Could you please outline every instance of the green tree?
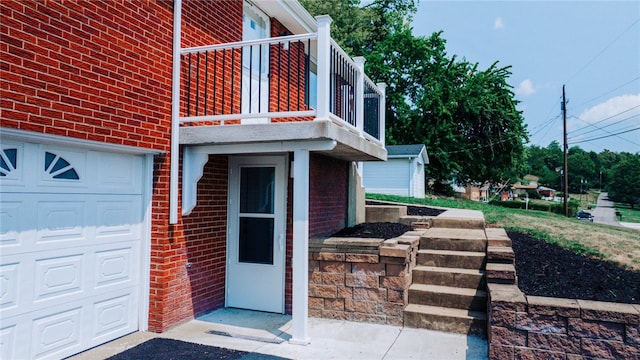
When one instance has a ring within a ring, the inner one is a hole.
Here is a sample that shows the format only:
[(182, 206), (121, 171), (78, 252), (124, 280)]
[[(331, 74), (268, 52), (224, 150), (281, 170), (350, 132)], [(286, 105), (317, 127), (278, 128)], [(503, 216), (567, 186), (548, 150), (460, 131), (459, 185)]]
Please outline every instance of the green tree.
[(548, 160), (552, 157), (549, 149), (535, 145), (531, 145), (526, 152), (528, 166), (527, 169), (527, 173), (538, 176), (540, 185), (556, 189), (560, 189), (559, 184), (559, 179), (560, 173), (554, 169), (556, 169), (555, 164)]
[(620, 161), (620, 155), (617, 153), (606, 149), (598, 154), (600, 167), (598, 170), (598, 176), (602, 178), (597, 180), (603, 184), (599, 188), (608, 188), (609, 181), (612, 177), (611, 171), (616, 164)]
[(595, 184), (594, 180), (596, 177), (595, 165), (590, 155), (579, 147), (573, 147), (569, 149), (567, 161), (569, 170), (569, 189), (571, 193), (578, 193), (581, 191), (585, 191)]
[(612, 178), (609, 187), (609, 197), (615, 201), (630, 204), (633, 209), (634, 205), (640, 203), (640, 155), (630, 155), (612, 168)]
[[(328, 13), (334, 20), (333, 37), (353, 55), (364, 55), (367, 61), (365, 65), (367, 73), (373, 80), (387, 82), (386, 116), (387, 142), (391, 144), (424, 143), (430, 155), (431, 164), (427, 168), (429, 177), (441, 183), (451, 180), (454, 176), (463, 181), (498, 180), (513, 177), (524, 168), (524, 146), (527, 136), (521, 113), (516, 108), (517, 104), (507, 80), (511, 74), (508, 67), (502, 67), (495, 63), (485, 70), (478, 69), (478, 65), (447, 55), (441, 32), (437, 32), (428, 37), (414, 36), (409, 22), (416, 9), (414, 0), (376, 0), (358, 9), (358, 0), (336, 0), (332, 1), (302, 0), (302, 4), (314, 15)], [(346, 29), (337, 30), (341, 26)]]

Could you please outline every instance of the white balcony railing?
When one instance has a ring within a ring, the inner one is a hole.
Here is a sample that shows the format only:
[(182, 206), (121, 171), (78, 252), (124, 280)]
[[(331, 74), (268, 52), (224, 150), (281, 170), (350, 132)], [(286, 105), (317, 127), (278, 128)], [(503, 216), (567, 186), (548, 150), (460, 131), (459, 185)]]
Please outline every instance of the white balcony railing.
[(181, 126), (212, 125), (222, 125), (292, 121), (311, 121), (317, 119), (329, 119), (365, 136), (384, 144), (384, 106), (385, 100), (384, 85), (374, 83), (364, 74), (364, 58), (350, 58), (330, 37), (329, 17), (318, 17), (318, 33), (312, 33), (181, 49), (180, 56), (181, 81), (180, 98), (180, 122)]

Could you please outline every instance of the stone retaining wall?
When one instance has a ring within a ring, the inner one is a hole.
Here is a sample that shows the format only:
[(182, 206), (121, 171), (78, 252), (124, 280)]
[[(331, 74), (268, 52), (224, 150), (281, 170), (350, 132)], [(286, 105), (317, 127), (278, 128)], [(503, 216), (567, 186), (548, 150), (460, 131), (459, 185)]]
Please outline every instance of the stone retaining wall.
[(421, 231), (410, 231), (400, 237), (388, 240), (355, 238), (332, 238), (309, 242), (309, 315), (316, 317), (395, 325), (403, 325), (403, 311), (408, 299), (408, 289), (411, 284), (411, 270), (416, 266), (416, 258)]
[(622, 304), (604, 302), (531, 296), (524, 295), (516, 285), (489, 284), (489, 321), (488, 330), (490, 359), (563, 359), (572, 360), (597, 358), (602, 359), (640, 359), (640, 305)]

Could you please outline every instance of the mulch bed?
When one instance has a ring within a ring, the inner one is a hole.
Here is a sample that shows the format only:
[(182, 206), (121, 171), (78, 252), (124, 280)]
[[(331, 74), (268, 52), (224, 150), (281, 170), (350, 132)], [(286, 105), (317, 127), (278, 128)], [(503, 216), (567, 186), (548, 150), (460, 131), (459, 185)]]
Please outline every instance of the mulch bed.
[(377, 223), (364, 223), (355, 225), (355, 226), (343, 229), (332, 235), (332, 237), (346, 237), (369, 238), (375, 238), (388, 239), (400, 236), (406, 232), (413, 230), (411, 226), (398, 223), (391, 223), (387, 222), (383, 223), (379, 222)]
[[(437, 216), (446, 211), (446, 210), (439, 209), (422, 206), (415, 206), (407, 205), (407, 215), (418, 216)], [(389, 205), (391, 204), (375, 201), (367, 200), (365, 205)]]
[(285, 358), (274, 356), (254, 353), (198, 344), (171, 339), (159, 338), (154, 338), (107, 359), (108, 360), (156, 360), (209, 359), (232, 360), (240, 359), (245, 360), (255, 359), (276, 360), (285, 360)]
[(640, 273), (625, 269), (608, 262), (599, 259), (582, 256), (571, 251), (535, 238), (525, 233), (509, 231), (508, 234), (512, 241), (515, 257), (519, 288), (527, 295), (624, 303), (640, 304)]
[[(640, 304), (640, 272), (625, 269), (608, 262), (602, 260), (579, 255), (571, 251), (535, 238), (527, 234), (509, 231), (508, 234), (512, 241), (515, 255), (519, 288), (527, 295), (624, 303)], [(341, 237), (382, 238), (387, 239), (397, 237), (413, 229), (409, 226), (396, 223), (363, 223), (340, 231), (332, 236)]]

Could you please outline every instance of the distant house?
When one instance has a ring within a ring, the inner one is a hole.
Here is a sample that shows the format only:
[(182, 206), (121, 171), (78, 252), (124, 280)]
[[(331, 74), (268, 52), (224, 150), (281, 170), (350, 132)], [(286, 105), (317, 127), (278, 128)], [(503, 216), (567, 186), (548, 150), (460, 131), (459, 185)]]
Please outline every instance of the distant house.
[(425, 196), (425, 184), (424, 167), (429, 161), (426, 149), (423, 144), (413, 144), (411, 145), (390, 145), (386, 146), (388, 157), (387, 162), (366, 162), (363, 166), (363, 183), (366, 192), (414, 197), (421, 198)]
[(464, 188), (464, 193), (461, 194), (461, 197), (474, 201), (484, 201), (482, 202), (488, 201), (489, 195), (489, 190), (490, 186), (489, 183), (482, 184), (476, 183), (471, 184), (467, 184)]
[(555, 196), (557, 191), (554, 189), (542, 186), (538, 187), (538, 192), (544, 200), (545, 199), (553, 199)]
[(539, 178), (537, 176), (529, 175), (524, 176), (523, 181), (519, 181), (513, 184), (512, 188), (515, 195), (525, 195), (528, 190), (538, 190), (538, 182)]

